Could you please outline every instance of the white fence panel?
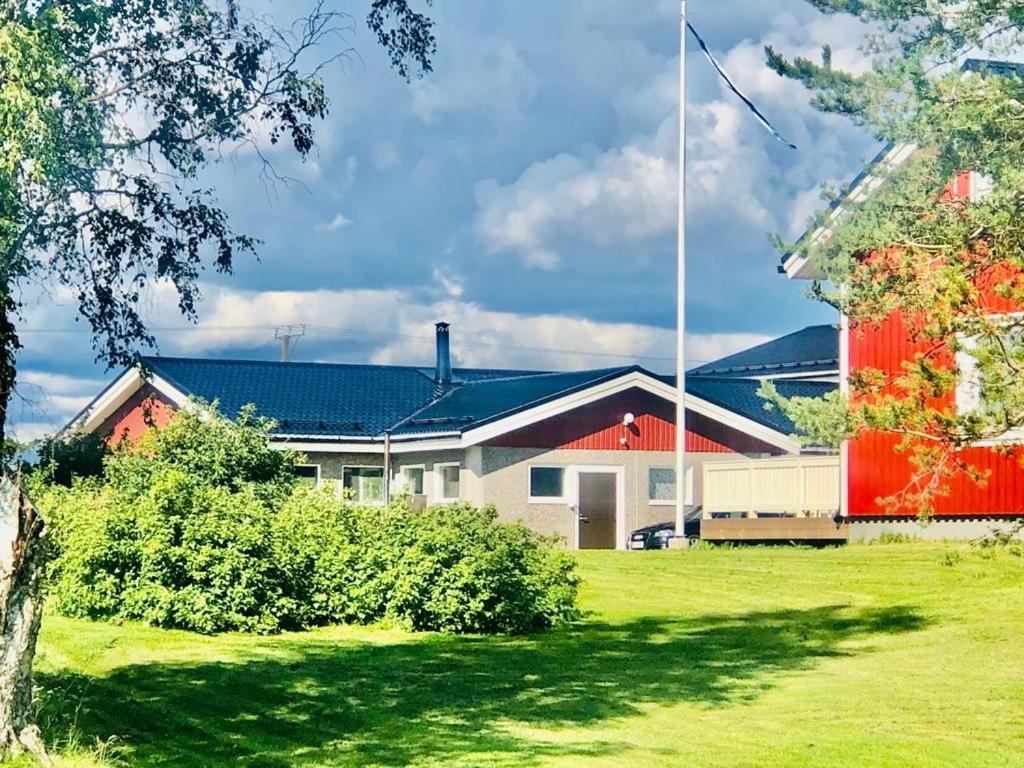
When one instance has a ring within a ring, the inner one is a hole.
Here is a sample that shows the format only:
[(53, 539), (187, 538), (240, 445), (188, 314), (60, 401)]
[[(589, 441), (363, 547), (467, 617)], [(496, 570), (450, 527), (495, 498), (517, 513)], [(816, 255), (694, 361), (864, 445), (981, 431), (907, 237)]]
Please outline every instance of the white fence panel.
[(754, 517), (759, 512), (785, 513), (802, 516), (831, 514), (839, 508), (840, 492), (839, 456), (800, 456), (791, 457), (714, 462), (705, 463), (703, 467), (703, 510), (706, 517), (713, 513), (745, 513)]

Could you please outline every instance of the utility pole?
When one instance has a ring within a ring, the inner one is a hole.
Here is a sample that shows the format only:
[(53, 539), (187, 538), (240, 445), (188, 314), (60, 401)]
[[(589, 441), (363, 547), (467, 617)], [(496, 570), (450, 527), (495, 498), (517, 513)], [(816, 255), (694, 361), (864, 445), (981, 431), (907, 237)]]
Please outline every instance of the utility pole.
[(687, 29), (686, 0), (680, 0), (679, 85), (678, 151), (679, 159), (679, 169), (677, 227), (677, 315), (676, 370), (677, 394), (676, 411), (675, 474), (676, 484), (676, 537), (685, 537), (686, 463), (685, 353), (685, 190), (686, 62), (685, 58)]
[(303, 324), (298, 326), (288, 325), (275, 327), (274, 338), (280, 340), (281, 346), (281, 362), (289, 362), (292, 348), (292, 339), (296, 340), (305, 335), (307, 325)]

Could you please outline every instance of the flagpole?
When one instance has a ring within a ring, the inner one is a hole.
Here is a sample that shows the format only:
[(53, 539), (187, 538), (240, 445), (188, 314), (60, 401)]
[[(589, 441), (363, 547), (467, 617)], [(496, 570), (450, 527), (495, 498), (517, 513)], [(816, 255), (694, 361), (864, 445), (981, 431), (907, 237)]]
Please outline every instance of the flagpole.
[(685, 148), (686, 104), (686, 0), (680, 0), (679, 94), (679, 148), (677, 234), (677, 327), (676, 350), (676, 378), (677, 384), (675, 462), (676, 494), (676, 535), (682, 538), (685, 534), (686, 469), (685, 348)]

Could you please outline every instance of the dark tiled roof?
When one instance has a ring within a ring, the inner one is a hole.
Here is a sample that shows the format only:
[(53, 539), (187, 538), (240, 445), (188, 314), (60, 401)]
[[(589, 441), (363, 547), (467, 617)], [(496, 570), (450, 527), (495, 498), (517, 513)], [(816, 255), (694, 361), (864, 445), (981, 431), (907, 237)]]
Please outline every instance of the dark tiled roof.
[[(776, 408), (766, 408), (766, 402), (757, 394), (762, 382), (758, 380), (726, 377), (687, 377), (687, 394), (691, 394), (789, 436), (796, 432), (795, 425)], [(837, 388), (836, 384), (828, 382), (807, 382), (781, 379), (774, 382), (777, 390), (783, 397), (821, 397)]]
[[(246, 404), (253, 403), (260, 414), (276, 420), (279, 434), (375, 436), (431, 401), (435, 390), (431, 369), (401, 366), (368, 365), (146, 357), (145, 361), (155, 372), (186, 394), (208, 400), (218, 400), (222, 412), (232, 417)], [(485, 369), (456, 369), (452, 374), (457, 381), (479, 381), (512, 375), (529, 378), (534, 372)]]
[(281, 434), (373, 436), (420, 407), (433, 394), (434, 382), (417, 368), (412, 367), (228, 360), (219, 360), (149, 357), (144, 360), (156, 373), (187, 394), (210, 401), (217, 399), (224, 415), (233, 416), (246, 404), (254, 403), (259, 414), (276, 420)]
[(838, 371), (839, 341), (838, 329), (831, 325), (815, 325), (701, 366), (688, 372), (687, 376), (710, 376), (749, 377), (800, 374), (817, 374)]
[(513, 376), (470, 383), (453, 389), (395, 428), (395, 434), (411, 434), (442, 431), (462, 431), (480, 426), (496, 419), (580, 390), (633, 371), (642, 370), (636, 367), (619, 367), (606, 369), (553, 373), (520, 377)]
[[(245, 404), (253, 404), (259, 414), (278, 421), (277, 434), (286, 435), (380, 437), (386, 430), (397, 436), (438, 435), (462, 432), (632, 372), (644, 372), (674, 387), (673, 377), (655, 376), (636, 366), (567, 372), (505, 371), (494, 369), (454, 369), (454, 378), (461, 383), (439, 397), (429, 368), (394, 366), (147, 357), (145, 361), (154, 372), (187, 395), (218, 401), (223, 414), (233, 417)], [(778, 413), (766, 410), (756, 392), (760, 382), (753, 379), (688, 376), (687, 392), (784, 433), (792, 432), (792, 424)], [(832, 384), (783, 381), (777, 383), (784, 395), (818, 396), (836, 387)]]
[(994, 75), (1024, 77), (1024, 63), (995, 60), (968, 58), (962, 64), (961, 69), (965, 71), (981, 72)]

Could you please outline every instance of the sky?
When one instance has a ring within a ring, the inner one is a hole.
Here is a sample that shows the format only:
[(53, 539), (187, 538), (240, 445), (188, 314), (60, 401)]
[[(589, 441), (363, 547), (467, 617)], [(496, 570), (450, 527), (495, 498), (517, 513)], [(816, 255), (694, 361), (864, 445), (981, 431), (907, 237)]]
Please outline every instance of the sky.
[[(556, 369), (605, 367), (635, 362), (657, 371), (674, 370), (678, 84), (678, 0), (559, 0), (552, 2), (435, 0), (437, 47), (434, 72), (409, 84), (396, 75), (363, 23), (368, 0), (344, 0), (335, 6), (354, 15), (354, 30), (323, 57), (350, 48), (350, 54), (326, 73), (332, 112), (318, 128), (318, 149), (304, 164), (286, 149), (262, 145), (284, 182), (265, 183), (255, 152), (239, 151), (206, 175), (238, 230), (260, 238), (259, 259), (242, 258), (233, 275), (204, 274), (199, 326), (186, 328), (168, 288), (156, 285), (146, 300), (161, 355), (278, 359), (275, 325), (307, 326), (291, 355), (296, 360), (432, 365), (434, 321), (450, 321), (455, 365)], [(807, 92), (764, 67), (766, 42), (790, 55), (817, 56), (823, 43), (832, 44), (834, 65), (857, 69), (867, 65), (859, 46), (864, 28), (852, 18), (821, 15), (802, 0), (690, 0), (688, 15), (737, 84), (799, 149), (792, 151), (773, 139), (722, 84), (691, 38), (687, 44), (687, 366), (694, 366), (804, 326), (836, 320), (832, 310), (805, 297), (804, 287), (776, 274), (779, 258), (766, 235), (798, 236), (821, 202), (820, 184), (842, 185), (878, 150), (876, 142), (841, 118), (817, 113)], [(69, 295), (51, 291), (26, 300), (13, 431), (22, 440), (57, 431), (117, 373), (98, 363)], [(274, 14), (300, 16), (312, 0), (277, 0)]]

